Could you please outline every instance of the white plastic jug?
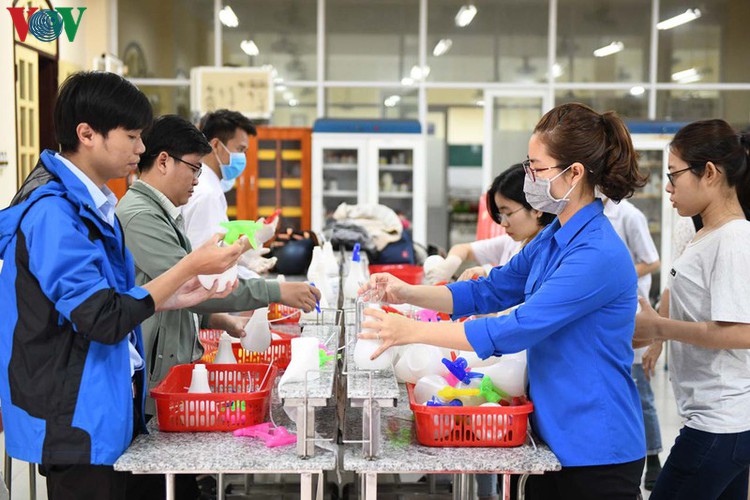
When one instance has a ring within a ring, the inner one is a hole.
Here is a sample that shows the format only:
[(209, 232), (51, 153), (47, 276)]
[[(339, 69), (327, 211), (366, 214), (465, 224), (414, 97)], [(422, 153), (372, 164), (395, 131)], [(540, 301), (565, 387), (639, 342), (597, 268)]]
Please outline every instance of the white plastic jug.
[(222, 292), (236, 280), (238, 275), (238, 266), (233, 266), (223, 273), (212, 275), (199, 275), (198, 279), (202, 286), (207, 289), (211, 289), (214, 285), (215, 282), (218, 282), (217, 292)]
[[(353, 358), (356, 368), (362, 370), (381, 370), (389, 368), (392, 364), (393, 360), (393, 354), (390, 349), (382, 353), (379, 357), (374, 360), (369, 359), (372, 355), (383, 343), (381, 340), (369, 339), (361, 339), (357, 338), (354, 345)], [(357, 316), (358, 320), (354, 330), (358, 333), (372, 333), (372, 330), (360, 326), (365, 319), (363, 311), (369, 308), (382, 310), (379, 303), (364, 302), (360, 300), (356, 302), (357, 306)]]
[(252, 316), (244, 328), (245, 336), (240, 340), (244, 350), (255, 352), (264, 352), (271, 346), (271, 333), (268, 318), (268, 307), (264, 307), (254, 311)]
[(396, 376), (400, 381), (411, 383), (415, 383), (421, 378), (428, 375), (437, 374), (444, 376), (448, 373), (446, 367), (442, 364), (443, 353), (441, 349), (434, 346), (423, 344), (414, 344), (408, 346), (401, 354), (397, 362), (394, 367)]
[(524, 395), (526, 386), (527, 373), (526, 350), (519, 353), (504, 355), (494, 364), (488, 367), (484, 367), (474, 370), (490, 377), (495, 387), (502, 390), (511, 396), (515, 397)]
[(445, 378), (439, 375), (429, 375), (419, 379), (415, 385), (414, 390), (414, 396), (416, 404), (425, 404), (434, 397), (438, 400), (445, 403), (449, 402), (437, 396), (439, 391), (448, 386), (448, 384)]
[(211, 391), (208, 380), (208, 373), (205, 364), (197, 364), (193, 366), (191, 382), (187, 393), (211, 393)]
[(228, 333), (224, 332), (221, 335), (219, 342), (218, 349), (213, 362), (215, 364), (236, 364), (237, 362), (232, 349), (232, 342), (233, 338)]
[(311, 381), (316, 379), (320, 376), (319, 367), (319, 340), (315, 337), (296, 337), (291, 340), (291, 353), (292, 355), (290, 363), (280, 380), (279, 385), (294, 381)]

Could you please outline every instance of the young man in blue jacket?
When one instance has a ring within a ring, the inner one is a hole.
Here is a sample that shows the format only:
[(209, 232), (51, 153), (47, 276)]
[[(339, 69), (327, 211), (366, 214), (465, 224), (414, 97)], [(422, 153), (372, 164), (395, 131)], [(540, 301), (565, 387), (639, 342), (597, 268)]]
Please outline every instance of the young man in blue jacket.
[(192, 253), (167, 272), (142, 287), (135, 286), (134, 265), (113, 209), (117, 200), (104, 183), (134, 172), (144, 147), (139, 134), (153, 117), (149, 101), (139, 90), (121, 77), (110, 73), (76, 73), (62, 85), (55, 108), (54, 122), (61, 153), (46, 149), (8, 208), (0, 212), (0, 317), (0, 393), (7, 451), (11, 457), (38, 464), (46, 477), (49, 499), (124, 499), (129, 475), (115, 472), (112, 466), (137, 434), (145, 431), (143, 420), (143, 348), (139, 324), (158, 310), (186, 307), (221, 294), (203, 289), (194, 276), (221, 272), (235, 263), (246, 246), (243, 242), (223, 249), (209, 244)]

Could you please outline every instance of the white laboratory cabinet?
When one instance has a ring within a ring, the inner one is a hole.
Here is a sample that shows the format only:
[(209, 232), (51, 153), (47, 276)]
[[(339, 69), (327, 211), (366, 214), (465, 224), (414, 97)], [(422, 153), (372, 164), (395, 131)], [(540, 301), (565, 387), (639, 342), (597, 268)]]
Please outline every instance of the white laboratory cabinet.
[(418, 122), (406, 120), (345, 120), (321, 119), (314, 124), (312, 139), (312, 228), (316, 231), (322, 230), (333, 213), (341, 203), (354, 204), (382, 204), (401, 214), (411, 222), (413, 240), (423, 244), (427, 242), (426, 228), (427, 210), (427, 186), (425, 156), (425, 141)]

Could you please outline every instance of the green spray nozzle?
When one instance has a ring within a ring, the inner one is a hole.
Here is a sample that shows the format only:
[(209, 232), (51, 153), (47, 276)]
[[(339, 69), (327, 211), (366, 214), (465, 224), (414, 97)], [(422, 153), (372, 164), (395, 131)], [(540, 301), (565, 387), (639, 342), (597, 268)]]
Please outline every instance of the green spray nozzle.
[(492, 382), (491, 378), (488, 376), (484, 376), (480, 384), (479, 391), (480, 395), (485, 398), (488, 402), (497, 403), (502, 399), (511, 400), (511, 396), (500, 389), (496, 388)]
[(264, 226), (263, 224), (255, 221), (242, 221), (238, 220), (219, 223), (223, 228), (228, 229), (223, 241), (230, 245), (237, 241), (242, 235), (246, 235), (253, 249), (257, 249), (258, 245), (255, 238), (255, 233)]

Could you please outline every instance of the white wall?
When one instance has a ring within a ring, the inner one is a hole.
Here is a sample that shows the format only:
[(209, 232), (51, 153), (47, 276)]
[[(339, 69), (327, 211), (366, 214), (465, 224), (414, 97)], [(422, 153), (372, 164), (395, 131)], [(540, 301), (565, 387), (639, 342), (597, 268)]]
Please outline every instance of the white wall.
[(484, 143), (484, 111), (482, 107), (471, 108), (467, 107), (457, 107), (448, 109), (447, 132), (447, 140), (448, 144), (480, 144)]

